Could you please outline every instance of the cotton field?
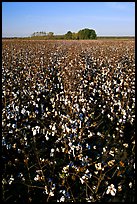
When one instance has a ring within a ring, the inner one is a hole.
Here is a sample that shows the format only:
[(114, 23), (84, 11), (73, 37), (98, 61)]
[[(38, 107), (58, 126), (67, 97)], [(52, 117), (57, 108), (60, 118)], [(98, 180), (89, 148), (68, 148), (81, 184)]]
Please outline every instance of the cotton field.
[(135, 44), (134, 40), (67, 40), (50, 40), (2, 40), (2, 165), (2, 200), (5, 202), (29, 203), (34, 202), (42, 203), (49, 202), (135, 202)]

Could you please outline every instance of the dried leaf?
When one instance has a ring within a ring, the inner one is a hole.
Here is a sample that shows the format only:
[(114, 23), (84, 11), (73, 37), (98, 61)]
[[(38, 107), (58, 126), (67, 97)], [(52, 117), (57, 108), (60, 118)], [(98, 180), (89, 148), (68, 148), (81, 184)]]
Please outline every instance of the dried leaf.
[(121, 167), (125, 167), (125, 166), (124, 162), (120, 161), (119, 163)]

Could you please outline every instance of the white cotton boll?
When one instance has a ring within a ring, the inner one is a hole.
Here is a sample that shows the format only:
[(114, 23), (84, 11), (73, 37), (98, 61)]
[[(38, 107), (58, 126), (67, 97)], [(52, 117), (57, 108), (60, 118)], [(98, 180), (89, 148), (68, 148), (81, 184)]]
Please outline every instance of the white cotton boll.
[(14, 180), (13, 176), (12, 174), (9, 180), (9, 185), (11, 185), (11, 184)]
[(132, 182), (130, 182), (129, 185), (130, 188), (132, 188)]
[(84, 181), (81, 177), (80, 179), (80, 180), (83, 185)]
[(65, 197), (63, 195), (60, 199), (60, 202), (64, 202), (65, 201)]
[(113, 112), (113, 107), (110, 107), (111, 111), (112, 114)]
[(33, 131), (33, 136), (35, 136), (37, 132), (35, 128)]
[(30, 111), (27, 111), (28, 117), (30, 115)]
[(74, 158), (75, 156), (75, 152), (74, 148), (72, 148), (73, 156)]
[(82, 109), (83, 113), (87, 110), (83, 107)]
[(120, 184), (118, 187), (118, 192), (121, 192), (122, 190), (122, 186)]
[(22, 115), (23, 114), (27, 111), (23, 108), (22, 110), (21, 110)]
[(66, 98), (65, 100), (65, 105), (69, 104), (68, 103), (68, 100)]
[(55, 151), (52, 147), (51, 152), (53, 153)]
[(51, 152), (50, 155), (50, 157), (53, 157), (54, 155), (55, 154)]
[(132, 98), (133, 102), (135, 102), (135, 98)]
[(121, 111), (123, 116), (126, 116), (126, 112), (123, 108)]
[(43, 134), (45, 134), (45, 128), (43, 128)]
[(130, 87), (129, 89), (128, 87), (127, 92), (130, 93), (131, 91)]
[(45, 136), (45, 137), (48, 142), (49, 138), (46, 134)]
[(45, 188), (45, 193), (48, 194), (48, 190), (46, 185)]
[(52, 104), (54, 102), (54, 98), (52, 98), (50, 100)]
[(71, 132), (70, 131), (70, 130), (67, 126), (66, 129), (67, 133)]
[(59, 148), (57, 146), (56, 151), (59, 152)]
[(101, 170), (102, 169), (101, 164), (102, 163), (97, 163), (96, 165), (95, 163), (95, 167), (97, 170)]
[(130, 120), (131, 124), (134, 122), (134, 118), (130, 118), (132, 119)]
[(112, 183), (109, 187), (108, 185), (108, 188), (106, 192), (106, 194), (112, 194), (110, 195), (115, 196), (116, 192), (116, 190), (113, 184)]
[(52, 127), (52, 130), (55, 131), (56, 129), (55, 123)]
[(79, 128), (81, 129), (81, 122), (80, 120)]
[(59, 115), (58, 114), (56, 110), (55, 112), (55, 116)]
[(27, 126), (29, 130), (31, 127), (30, 125)]
[(110, 115), (110, 114), (107, 114), (108, 118), (112, 117)]
[(72, 146), (72, 142), (70, 142), (67, 144), (71, 147)]
[(12, 128), (15, 128), (16, 126), (16, 124), (12, 124)]
[(113, 133), (113, 138), (115, 138), (115, 135)]
[(135, 144), (135, 140), (131, 143), (134, 144)]
[(109, 154), (114, 157), (114, 151), (110, 150)]
[(15, 106), (15, 110), (18, 111), (19, 111), (19, 106)]
[(102, 109), (101, 114), (102, 112), (102, 114), (106, 111)]
[(123, 123), (125, 121), (126, 117), (127, 116), (123, 115)]
[(96, 135), (101, 136), (101, 133), (99, 132), (96, 133), (98, 134)]
[(89, 172), (88, 168), (85, 172), (87, 175)]
[(62, 152), (66, 151), (64, 150), (66, 149), (62, 147)]
[(96, 186), (93, 186), (93, 190), (97, 189), (96, 188)]
[(119, 92), (120, 90), (120, 88), (118, 86), (116, 89), (116, 92)]
[(91, 133), (88, 135), (89, 138), (93, 136), (93, 133), (89, 132)]
[(110, 120), (113, 121), (113, 117), (111, 115)]
[(37, 181), (39, 180), (39, 175), (37, 174), (35, 178), (34, 176), (34, 180)]
[(129, 146), (127, 145), (129, 144), (125, 143), (122, 145), (127, 148)]
[(50, 191), (49, 196), (54, 196), (54, 192), (52, 191)]

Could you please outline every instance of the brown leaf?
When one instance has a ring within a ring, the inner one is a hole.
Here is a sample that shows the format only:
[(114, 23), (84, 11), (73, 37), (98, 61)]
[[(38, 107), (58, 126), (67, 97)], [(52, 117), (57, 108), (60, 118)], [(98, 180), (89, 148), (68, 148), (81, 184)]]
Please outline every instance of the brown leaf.
[(120, 161), (119, 163), (121, 167), (125, 167), (125, 166), (124, 162)]

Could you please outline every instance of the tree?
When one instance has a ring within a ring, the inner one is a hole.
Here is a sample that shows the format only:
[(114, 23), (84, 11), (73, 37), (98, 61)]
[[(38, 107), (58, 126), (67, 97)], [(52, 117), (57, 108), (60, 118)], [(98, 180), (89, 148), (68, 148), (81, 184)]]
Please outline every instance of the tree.
[(54, 35), (54, 33), (53, 32), (49, 32), (47, 33), (43, 31), (38, 32), (34, 32), (31, 36), (32, 37), (40, 36), (45, 38), (43, 39), (71, 39), (75, 40), (84, 39), (96, 39), (97, 37), (95, 30), (86, 28), (85, 29), (79, 30), (77, 33), (69, 31), (65, 34), (61, 35)]
[(95, 30), (86, 28), (81, 30), (78, 32), (78, 38), (81, 39), (96, 39), (97, 36)]
[(74, 40), (78, 39), (78, 33), (73, 32), (72, 35), (72, 39)]
[(95, 30), (91, 30), (90, 35), (90, 39), (96, 39), (97, 38), (97, 34), (96, 34)]
[(53, 37), (54, 33), (53, 32), (49, 32), (48, 35), (49, 37)]
[(31, 37), (38, 36), (46, 36), (46, 32), (41, 31), (39, 32), (34, 32), (31, 36)]
[(65, 34), (65, 38), (68, 39), (72, 39), (72, 33), (73, 32), (69, 31)]

